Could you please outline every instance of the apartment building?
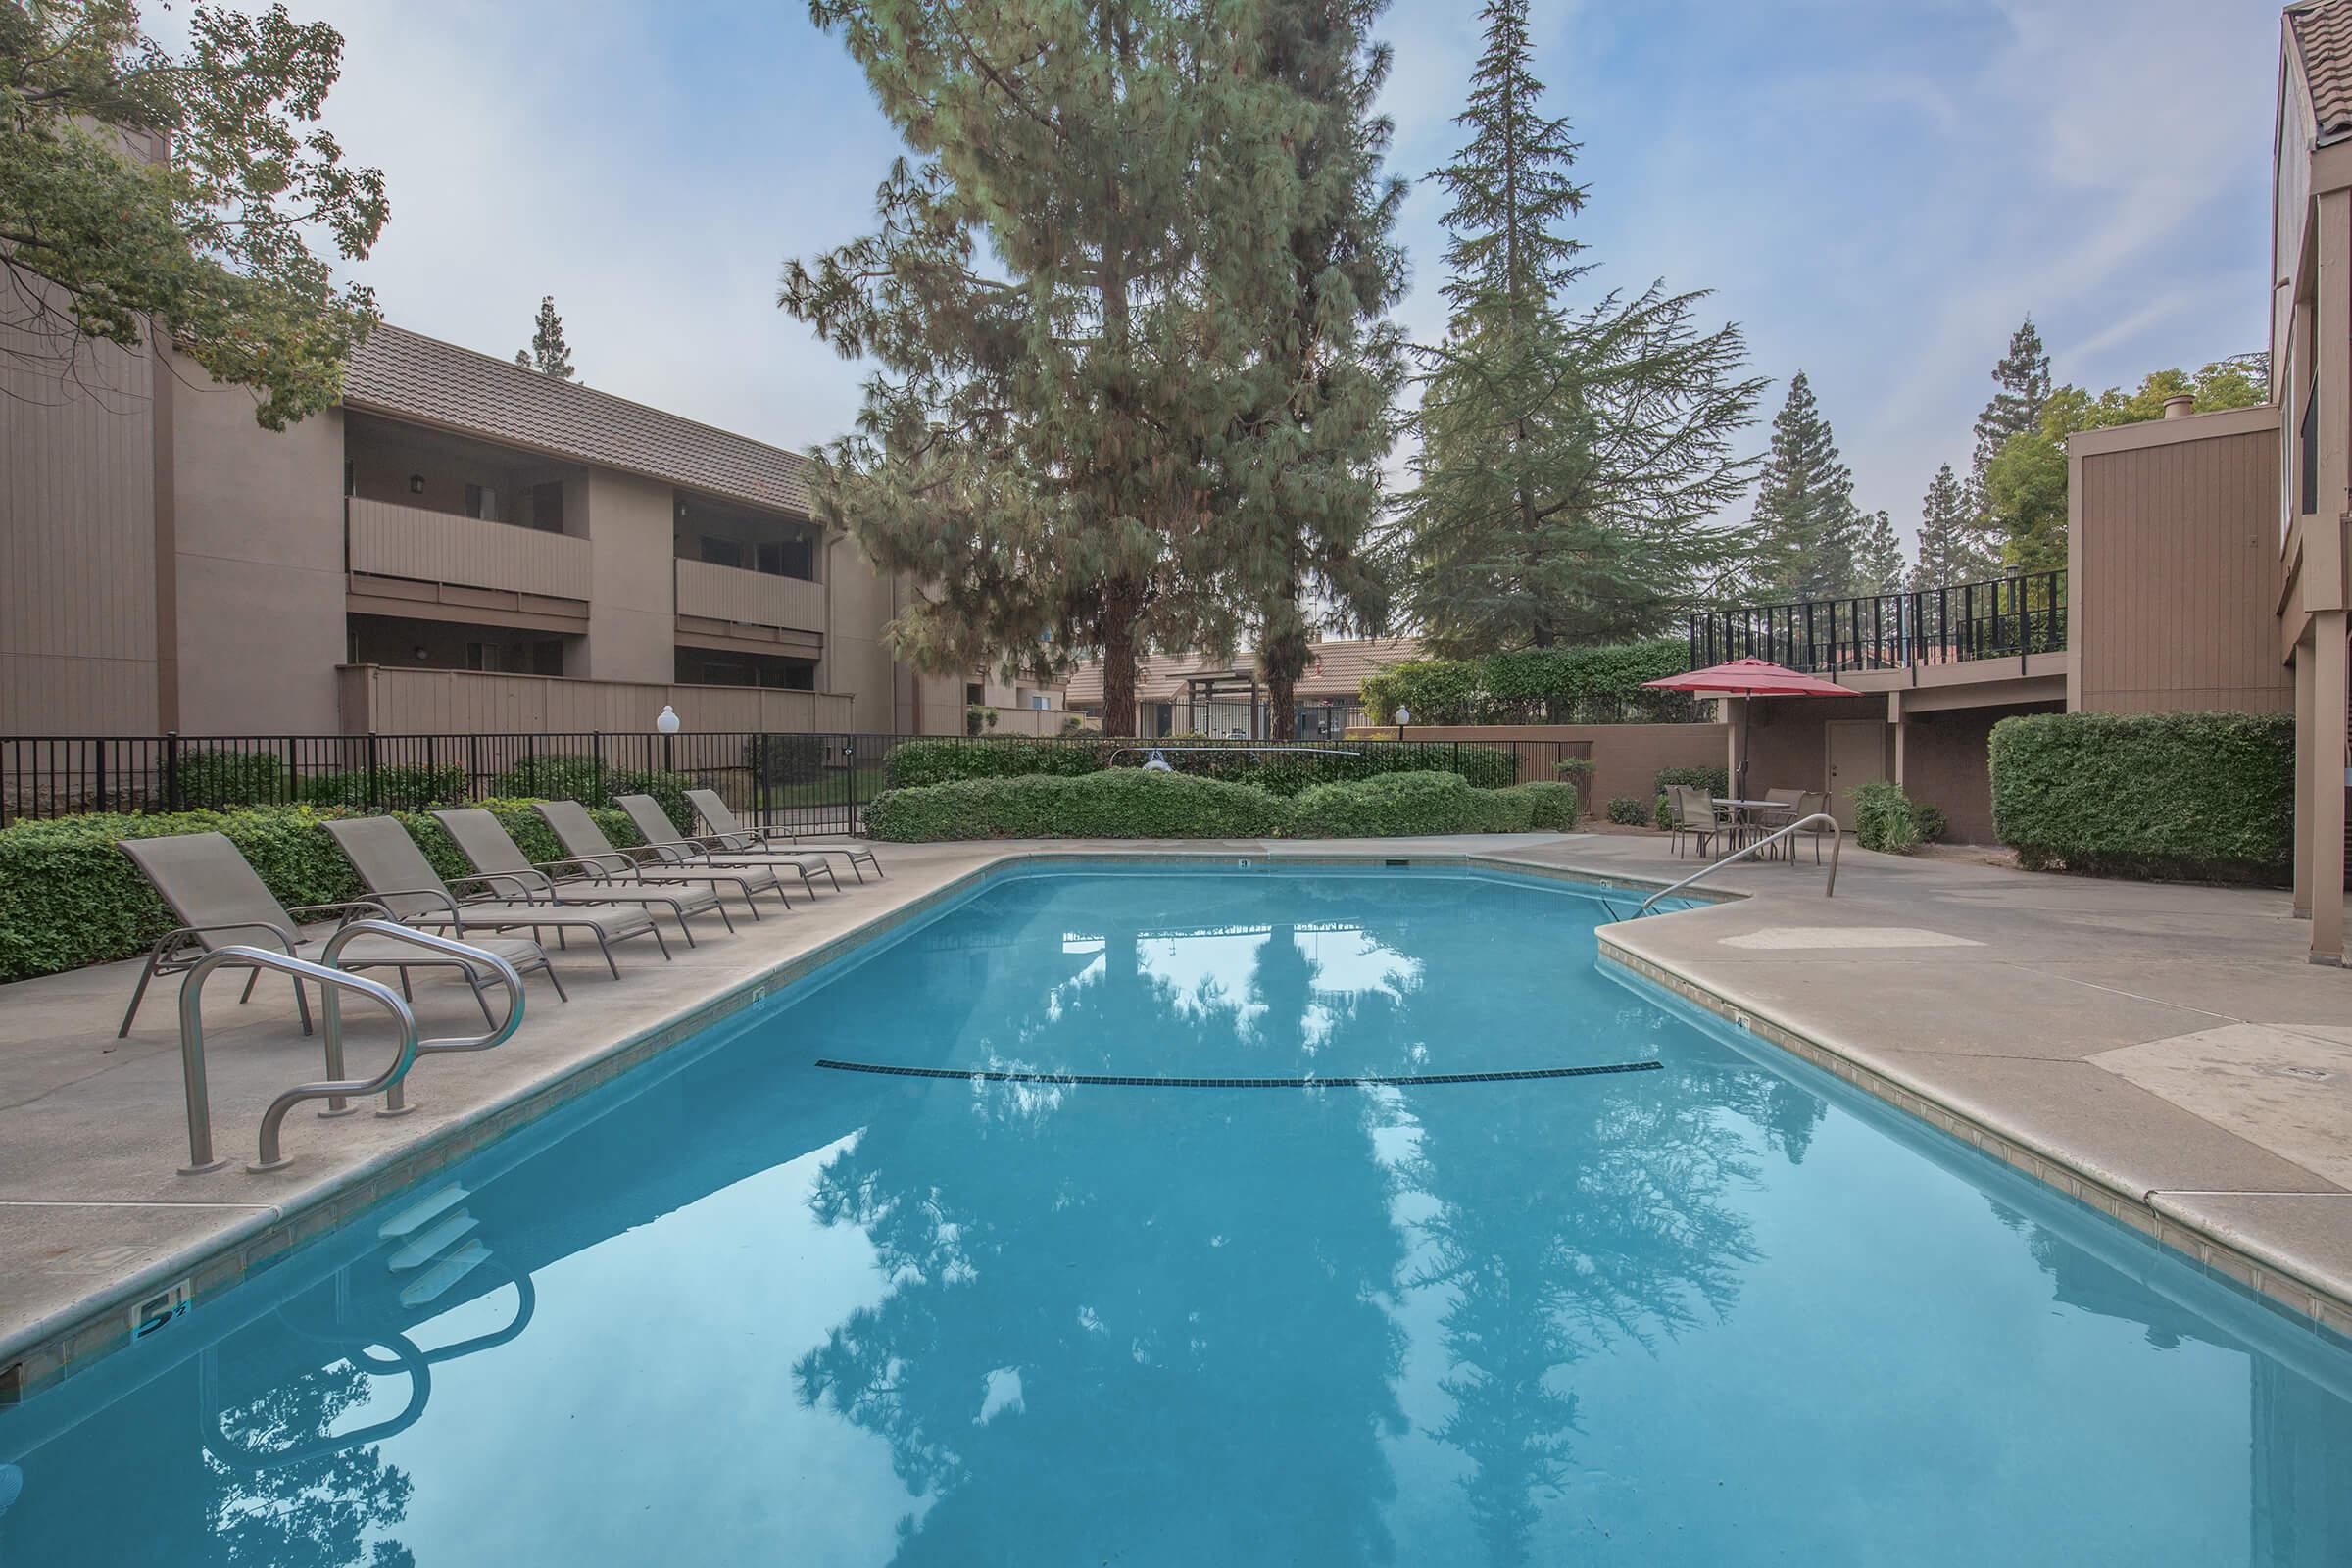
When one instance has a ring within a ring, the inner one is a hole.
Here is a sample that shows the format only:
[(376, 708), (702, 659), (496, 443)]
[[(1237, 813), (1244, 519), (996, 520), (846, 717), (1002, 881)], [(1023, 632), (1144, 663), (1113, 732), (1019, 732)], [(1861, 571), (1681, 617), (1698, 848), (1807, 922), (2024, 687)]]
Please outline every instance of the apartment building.
[[(1200, 732), (1220, 737), (1265, 740), (1271, 721), (1263, 682), (1247, 651), (1234, 659), (1188, 652), (1146, 656), (1139, 663), (1137, 684), (1138, 729), (1148, 738)], [(1318, 640), (1310, 646), (1307, 667), (1295, 687), (1298, 739), (1333, 738), (1364, 720), (1359, 689), (1364, 676), (1418, 656), (1420, 643), (1414, 638)], [(1069, 710), (1098, 722), (1103, 708), (1102, 670), (1099, 662), (1086, 662), (1072, 671), (1065, 695)]]
[(958, 733), (971, 703), (997, 708), (1003, 731), (1053, 732), (1064, 718), (1057, 690), (1007, 686), (991, 676), (924, 675), (892, 659), (881, 637), (906, 590), (813, 519), (801, 456), (387, 324), (354, 356), (341, 404), (282, 434), (256, 426), (250, 398), (171, 352), (85, 348), (71, 365), (43, 364), (41, 343), (20, 333), (0, 370), (0, 735), (74, 735), (645, 731), (665, 705), (691, 729)]

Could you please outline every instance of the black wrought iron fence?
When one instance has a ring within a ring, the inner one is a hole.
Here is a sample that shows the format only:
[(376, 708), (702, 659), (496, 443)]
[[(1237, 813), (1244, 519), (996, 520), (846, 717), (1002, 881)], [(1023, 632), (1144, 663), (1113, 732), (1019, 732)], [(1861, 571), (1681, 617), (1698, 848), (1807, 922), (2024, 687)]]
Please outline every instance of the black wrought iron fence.
[(1155, 748), (1174, 770), (1263, 785), (1286, 794), (1319, 783), (1419, 767), (1458, 772), (1483, 785), (1559, 778), (1563, 762), (1591, 755), (1583, 741), (1421, 741), (1402, 738), (1267, 744), (1106, 741), (1100, 737), (948, 737), (848, 732), (797, 733), (753, 732), (244, 736), (0, 737), (0, 823), (100, 811), (169, 812), (296, 804), (363, 810), (415, 810), (502, 797), (566, 798), (604, 804), (615, 795), (686, 784), (713, 789), (745, 819), (814, 834), (861, 831), (864, 806), (892, 782), (891, 756), (914, 741), (936, 749), (1043, 748), (1047, 760), (1004, 758), (977, 772), (1084, 771), (1100, 766), (1143, 766)]
[(1807, 672), (1886, 669), (2060, 652), (2067, 648), (2067, 573), (2060, 569), (1910, 592), (1732, 608), (1692, 616), (1690, 626), (1690, 657), (1693, 669), (1750, 656)]

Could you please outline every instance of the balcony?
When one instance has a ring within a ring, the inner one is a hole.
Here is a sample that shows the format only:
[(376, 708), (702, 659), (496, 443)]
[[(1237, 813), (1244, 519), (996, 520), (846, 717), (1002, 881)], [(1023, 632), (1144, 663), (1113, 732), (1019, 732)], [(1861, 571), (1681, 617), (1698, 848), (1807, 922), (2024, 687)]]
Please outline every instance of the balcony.
[(1733, 608), (1694, 614), (1689, 626), (1690, 667), (1699, 668), (1740, 658), (1760, 658), (1798, 671), (1821, 674), (1920, 669), (1992, 661), (2016, 661), (2024, 670), (2036, 656), (2064, 654), (2068, 645), (2067, 573), (2061, 569), (1903, 593)]
[(826, 593), (822, 584), (805, 579), (684, 559), (675, 560), (675, 608), (678, 615), (751, 626), (823, 634), (827, 628)]
[(585, 538), (356, 497), (346, 499), (349, 569), (354, 573), (484, 588), (581, 601), (591, 598), (593, 582), (592, 549)]
[(691, 731), (803, 733), (851, 729), (854, 700), (844, 694), (646, 682), (632, 682), (350, 663), (338, 667), (341, 719), (345, 732), (397, 734), (645, 733), (664, 705), (674, 708)]

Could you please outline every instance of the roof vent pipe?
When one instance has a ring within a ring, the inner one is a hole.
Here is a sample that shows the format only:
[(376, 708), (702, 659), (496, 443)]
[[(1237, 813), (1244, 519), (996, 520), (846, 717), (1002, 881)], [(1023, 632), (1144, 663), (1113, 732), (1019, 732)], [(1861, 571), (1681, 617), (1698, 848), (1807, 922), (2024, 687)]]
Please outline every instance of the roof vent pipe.
[(2171, 419), (2186, 416), (2194, 411), (2194, 394), (2180, 393), (2166, 398), (2163, 405), (2165, 419)]

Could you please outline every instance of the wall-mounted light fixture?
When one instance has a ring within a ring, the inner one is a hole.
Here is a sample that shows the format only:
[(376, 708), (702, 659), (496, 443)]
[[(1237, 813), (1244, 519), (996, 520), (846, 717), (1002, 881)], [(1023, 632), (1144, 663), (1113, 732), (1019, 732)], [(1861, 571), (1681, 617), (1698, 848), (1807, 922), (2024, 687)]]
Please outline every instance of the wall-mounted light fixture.
[(422, 494), (425, 488), (425, 479), (420, 473), (413, 473), (409, 478), (409, 489), (412, 494)]
[(428, 659), (428, 649), (422, 645), (417, 645), (413, 648), (413, 658), (421, 662)]

